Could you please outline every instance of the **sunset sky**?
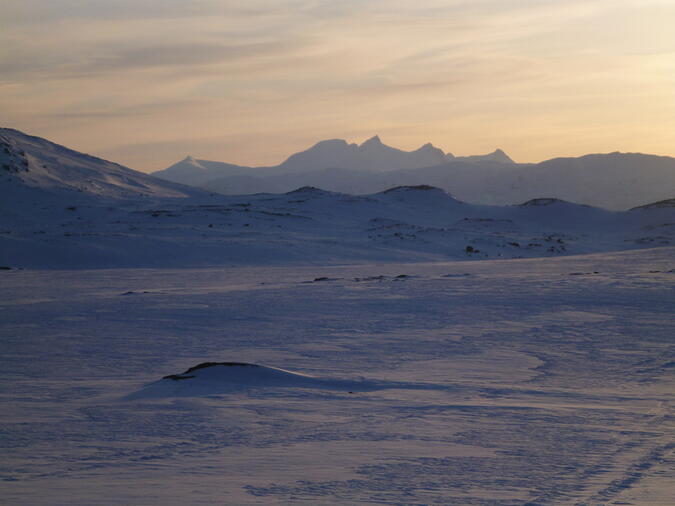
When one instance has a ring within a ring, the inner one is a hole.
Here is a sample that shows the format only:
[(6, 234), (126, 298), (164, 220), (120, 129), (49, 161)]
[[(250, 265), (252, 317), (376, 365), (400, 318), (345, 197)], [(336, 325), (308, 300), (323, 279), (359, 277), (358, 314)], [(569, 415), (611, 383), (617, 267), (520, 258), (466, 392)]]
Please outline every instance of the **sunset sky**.
[(412, 150), (427, 142), (458, 155), (485, 153), (501, 146), (515, 161), (539, 161), (551, 157), (620, 150), (675, 155), (675, 1), (669, 0), (180, 0), (4, 0), (0, 17), (0, 126), (11, 127), (145, 171), (160, 170), (186, 156), (254, 165), (274, 164), (324, 138), (343, 138), (358, 143), (377, 133), (389, 145)]

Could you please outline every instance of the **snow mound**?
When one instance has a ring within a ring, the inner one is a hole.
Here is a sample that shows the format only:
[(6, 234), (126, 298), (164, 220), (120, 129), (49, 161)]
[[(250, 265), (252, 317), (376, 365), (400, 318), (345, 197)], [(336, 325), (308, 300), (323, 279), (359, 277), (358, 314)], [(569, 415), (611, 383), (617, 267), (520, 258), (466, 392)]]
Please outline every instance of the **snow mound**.
[(455, 206), (462, 203), (451, 195), (451, 194), (440, 188), (433, 186), (424, 184), (422, 185), (406, 185), (393, 187), (373, 195), (372, 197), (387, 201), (405, 202), (411, 204), (427, 207), (430, 205), (448, 205)]
[(263, 365), (239, 362), (205, 362), (189, 368), (183, 373), (169, 375), (149, 384), (125, 397), (126, 400), (146, 399), (172, 397), (192, 397), (214, 395), (255, 388), (303, 388), (342, 391), (362, 391), (371, 390), (375, 387), (368, 382), (337, 379), (322, 378)]
[(313, 186), (304, 186), (285, 193), (287, 195), (301, 195), (299, 194), (306, 195), (319, 196), (330, 195), (336, 195), (336, 192), (331, 192), (317, 188)]

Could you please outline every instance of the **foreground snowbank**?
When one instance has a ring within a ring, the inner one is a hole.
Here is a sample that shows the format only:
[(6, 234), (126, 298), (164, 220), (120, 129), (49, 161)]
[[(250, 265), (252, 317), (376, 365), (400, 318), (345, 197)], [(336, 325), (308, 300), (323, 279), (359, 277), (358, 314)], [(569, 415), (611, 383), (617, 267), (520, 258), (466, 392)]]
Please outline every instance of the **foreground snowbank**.
[(355, 381), (319, 378), (304, 374), (256, 364), (236, 362), (204, 362), (188, 369), (183, 374), (168, 375), (158, 381), (149, 384), (124, 398), (128, 400), (175, 397), (207, 396), (250, 388), (262, 387), (305, 388), (346, 391), (360, 391), (372, 389), (373, 385), (365, 381)]

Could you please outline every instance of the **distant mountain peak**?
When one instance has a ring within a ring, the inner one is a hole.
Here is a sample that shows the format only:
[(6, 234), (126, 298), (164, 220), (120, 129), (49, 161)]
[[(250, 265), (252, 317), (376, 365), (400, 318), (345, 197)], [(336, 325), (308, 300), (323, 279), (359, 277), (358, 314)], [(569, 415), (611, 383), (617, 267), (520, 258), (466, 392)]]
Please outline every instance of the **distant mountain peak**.
[(444, 162), (447, 158), (445, 153), (440, 149), (436, 147), (430, 142), (425, 144), (416, 150), (411, 153), (413, 153), (436, 159), (440, 163)]
[(187, 155), (182, 161), (174, 165), (180, 165), (185, 167), (189, 167), (199, 172), (203, 172), (206, 171), (206, 167), (197, 159), (190, 155)]
[(423, 145), (416, 150), (414, 151), (418, 152), (425, 151), (434, 150), (438, 149), (432, 143), (428, 142)]
[(346, 140), (342, 139), (328, 139), (319, 141), (315, 144), (310, 149), (325, 147), (330, 146), (341, 147), (349, 145)]
[(515, 163), (503, 150), (498, 148), (492, 152), (484, 155), (475, 155), (469, 156), (455, 157), (456, 160), (472, 162), (492, 162), (508, 164), (513, 164)]
[(360, 146), (362, 148), (372, 146), (379, 146), (383, 145), (382, 141), (378, 135), (374, 135), (374, 136), (370, 138), (363, 142)]
[(489, 155), (493, 156), (495, 159), (503, 161), (505, 163), (515, 163), (512, 158), (507, 155), (501, 148), (497, 148), (494, 152)]

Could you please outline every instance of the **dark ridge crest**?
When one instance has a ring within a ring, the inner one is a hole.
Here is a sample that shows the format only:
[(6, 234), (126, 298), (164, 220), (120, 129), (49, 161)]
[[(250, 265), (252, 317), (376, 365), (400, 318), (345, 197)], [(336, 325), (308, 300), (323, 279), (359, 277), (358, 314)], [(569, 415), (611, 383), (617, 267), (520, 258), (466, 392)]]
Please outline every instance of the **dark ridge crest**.
[(296, 194), (301, 193), (327, 193), (325, 191), (315, 187), (311, 186), (304, 186), (288, 192), (285, 193), (288, 195)]
[(545, 206), (554, 204), (559, 203), (568, 203), (561, 199), (555, 198), (551, 198), (545, 197), (547, 198), (535, 198), (522, 203), (517, 205), (521, 207), (528, 206)]
[(186, 370), (184, 373), (164, 376), (162, 379), (168, 379), (176, 381), (189, 379), (196, 377), (189, 374), (197, 370), (208, 368), (216, 366), (235, 367), (260, 367), (256, 364), (245, 363), (237, 362), (203, 362)]
[(204, 362), (192, 367), (185, 371), (182, 375), (185, 375), (198, 370), (216, 366), (237, 367), (260, 367), (256, 364), (236, 362)]
[(383, 194), (394, 192), (402, 191), (415, 190), (425, 191), (432, 190), (441, 190), (438, 188), (433, 186), (427, 185), (401, 185), (403, 186), (398, 186), (390, 188), (381, 192)]

